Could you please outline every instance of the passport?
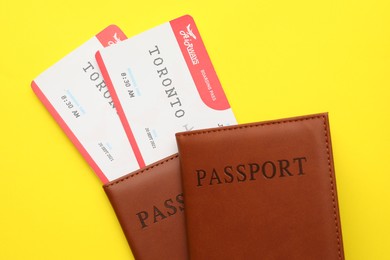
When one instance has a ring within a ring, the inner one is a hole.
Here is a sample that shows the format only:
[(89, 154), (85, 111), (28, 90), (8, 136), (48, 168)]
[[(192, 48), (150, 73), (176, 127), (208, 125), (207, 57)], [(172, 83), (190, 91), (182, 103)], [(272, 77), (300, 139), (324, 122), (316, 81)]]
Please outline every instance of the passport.
[(184, 200), (181, 185), (180, 167), (179, 162), (178, 155), (176, 154), (141, 169), (104, 185), (104, 189), (110, 201), (129, 244), (135, 259), (150, 260), (160, 259), (181, 260), (188, 260), (185, 230), (184, 207)]
[(183, 192), (184, 197), (189, 259), (344, 259), (342, 238), (330, 133), (329, 128), (328, 115), (325, 113), (270, 121), (186, 132), (176, 134), (180, 160)]

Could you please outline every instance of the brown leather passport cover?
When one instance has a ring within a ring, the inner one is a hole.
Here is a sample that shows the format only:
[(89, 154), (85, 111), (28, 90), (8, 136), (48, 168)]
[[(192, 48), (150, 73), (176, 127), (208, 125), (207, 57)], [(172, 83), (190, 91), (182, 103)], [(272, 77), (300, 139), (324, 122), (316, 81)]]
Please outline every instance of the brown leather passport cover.
[(191, 260), (222, 259), (344, 259), (339, 213), (328, 119), (327, 113), (279, 120), (180, 133), (176, 135), (178, 144), (183, 186), (189, 256)]
[(187, 259), (186, 235), (185, 230), (183, 197), (181, 183), (179, 160), (177, 154), (123, 177), (122, 177), (103, 186), (106, 193), (114, 209), (134, 256), (138, 260), (151, 260), (162, 259), (183, 260)]

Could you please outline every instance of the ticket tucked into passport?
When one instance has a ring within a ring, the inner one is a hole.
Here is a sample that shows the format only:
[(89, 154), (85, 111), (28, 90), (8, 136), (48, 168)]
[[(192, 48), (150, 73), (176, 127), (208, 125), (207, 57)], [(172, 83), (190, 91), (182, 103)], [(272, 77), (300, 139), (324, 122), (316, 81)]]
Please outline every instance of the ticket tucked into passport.
[(115, 106), (95, 59), (95, 54), (98, 50), (126, 39), (126, 37), (118, 27), (111, 25), (68, 55), (37, 77), (32, 83), (32, 88), (36, 94), (80, 152), (104, 183), (122, 176), (139, 168), (136, 159), (116, 111)]
[(236, 124), (236, 120), (214, 69), (193, 19), (187, 15), (166, 23), (114, 45), (103, 49), (96, 53), (96, 58), (106, 82), (140, 167), (147, 165), (177, 152), (175, 133), (184, 131)]

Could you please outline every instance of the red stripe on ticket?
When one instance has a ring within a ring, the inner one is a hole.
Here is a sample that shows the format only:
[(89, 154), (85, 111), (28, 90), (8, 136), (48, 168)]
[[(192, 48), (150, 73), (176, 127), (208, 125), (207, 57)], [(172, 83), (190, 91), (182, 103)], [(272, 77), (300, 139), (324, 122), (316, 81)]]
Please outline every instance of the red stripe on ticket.
[(171, 26), (191, 74), (201, 98), (206, 105), (211, 108), (217, 110), (224, 110), (230, 108), (230, 106), (212, 64), (198, 30), (192, 17), (187, 15), (171, 21), (170, 22)]

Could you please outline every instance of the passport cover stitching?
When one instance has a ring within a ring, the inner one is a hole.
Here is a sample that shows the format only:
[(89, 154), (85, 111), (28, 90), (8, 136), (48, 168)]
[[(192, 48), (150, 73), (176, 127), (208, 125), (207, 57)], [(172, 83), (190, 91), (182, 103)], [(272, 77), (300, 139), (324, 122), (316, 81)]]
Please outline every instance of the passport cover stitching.
[(129, 179), (141, 174), (147, 172), (147, 171), (159, 166), (163, 165), (163, 164), (172, 160), (178, 157), (178, 155), (175, 155), (175, 156), (167, 158), (167, 159), (144, 169), (137, 172), (133, 174), (127, 176), (114, 182), (110, 183), (106, 185), (103, 186), (106, 188), (110, 188), (108, 187), (113, 186), (122, 182)]
[(339, 231), (337, 214), (336, 209), (336, 204), (334, 190), (334, 182), (332, 174), (332, 168), (329, 150), (329, 139), (325, 117), (322, 117), (324, 126), (324, 130), (326, 145), (327, 156), (329, 173), (330, 177), (330, 182), (332, 195), (332, 199), (334, 214), (335, 225), (336, 229), (338, 249), (338, 254), (340, 260), (342, 258), (341, 254), (340, 237)]
[(247, 125), (228, 128), (225, 128), (209, 130), (199, 131), (186, 133), (182, 133), (181, 136), (186, 136), (204, 134), (215, 132), (226, 131), (232, 131), (247, 128), (259, 127), (272, 125), (290, 123), (308, 120), (319, 119), (323, 120), (325, 140), (326, 150), (328, 163), (328, 167), (330, 180), (330, 185), (332, 197), (333, 211), (337, 238), (338, 254), (340, 260), (341, 258), (341, 252), (340, 237), (338, 223), (334, 190), (334, 182), (332, 174), (332, 169), (330, 156), (329, 143), (329, 138), (327, 130), (326, 120), (325, 116), (317, 116), (319, 115), (311, 117), (298, 119), (288, 119), (281, 121), (270, 122), (253, 124), (254, 125)]
[(288, 119), (281, 121), (270, 122), (260, 123), (256, 123), (249, 125), (239, 125), (235, 127), (224, 128), (209, 130), (200, 131), (185, 133), (180, 133), (181, 136), (186, 136), (204, 134), (213, 132), (228, 131), (237, 130), (245, 128), (249, 128), (266, 126), (271, 125), (289, 123), (303, 121), (315, 119), (321, 119), (325, 120), (325, 116), (314, 116), (314, 117), (298, 119)]

